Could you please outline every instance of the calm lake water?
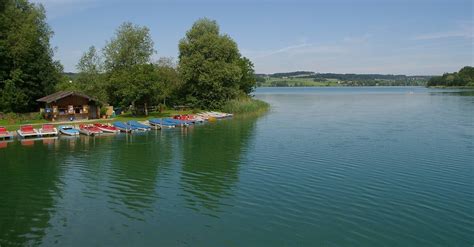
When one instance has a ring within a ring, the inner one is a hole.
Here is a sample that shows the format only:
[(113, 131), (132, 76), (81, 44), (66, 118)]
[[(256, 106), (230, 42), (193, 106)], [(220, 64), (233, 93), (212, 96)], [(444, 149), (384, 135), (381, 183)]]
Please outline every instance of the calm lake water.
[(269, 102), (273, 109), (267, 114), (259, 117), (227, 120), (183, 129), (164, 130), (129, 136), (124, 134), (91, 138), (62, 138), (31, 143), (0, 143), (0, 219), (0, 246), (7, 246), (248, 246), (473, 246), (474, 237), (474, 93), (411, 87), (389, 88), (259, 88), (255, 96)]

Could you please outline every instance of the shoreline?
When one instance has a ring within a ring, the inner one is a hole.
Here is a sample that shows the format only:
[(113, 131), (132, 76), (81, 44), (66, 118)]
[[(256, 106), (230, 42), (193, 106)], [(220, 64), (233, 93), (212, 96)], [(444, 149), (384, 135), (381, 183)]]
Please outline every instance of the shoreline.
[[(87, 119), (86, 120), (70, 121), (52, 122), (44, 119), (40, 120), (28, 120), (24, 122), (18, 122), (11, 124), (3, 124), (1, 119), (0, 126), (6, 127), (8, 131), (13, 132), (16, 136), (16, 131), (23, 125), (31, 125), (34, 127), (40, 127), (44, 124), (53, 124), (56, 128), (60, 125), (75, 125), (91, 123), (110, 123), (116, 121), (120, 121), (124, 122), (133, 120), (141, 122), (147, 121), (148, 119), (155, 118), (164, 118), (171, 117), (175, 115), (193, 114), (203, 112), (206, 110), (194, 109), (188, 110), (166, 110), (162, 112), (152, 112), (147, 116), (133, 116), (128, 113), (111, 118)], [(270, 106), (266, 102), (256, 99), (239, 99), (229, 103), (237, 103), (237, 107), (233, 108), (231, 107), (226, 109), (227, 104), (222, 109), (218, 109), (215, 111), (223, 111), (231, 113), (237, 117), (241, 117), (249, 115), (257, 115), (268, 111)]]

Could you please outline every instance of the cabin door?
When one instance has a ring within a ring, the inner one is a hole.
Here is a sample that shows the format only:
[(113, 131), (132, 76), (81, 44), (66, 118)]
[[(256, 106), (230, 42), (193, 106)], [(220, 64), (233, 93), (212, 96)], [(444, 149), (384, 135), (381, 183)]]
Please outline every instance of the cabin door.
[(90, 105), (89, 114), (89, 119), (96, 119), (98, 118), (97, 113), (97, 106), (95, 105)]

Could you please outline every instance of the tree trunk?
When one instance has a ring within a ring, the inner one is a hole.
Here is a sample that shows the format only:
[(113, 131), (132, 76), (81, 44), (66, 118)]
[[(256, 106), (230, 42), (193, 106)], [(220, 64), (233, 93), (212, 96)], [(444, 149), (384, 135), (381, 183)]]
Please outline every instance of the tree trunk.
[(147, 103), (145, 101), (144, 106), (145, 116), (149, 116), (148, 115)]

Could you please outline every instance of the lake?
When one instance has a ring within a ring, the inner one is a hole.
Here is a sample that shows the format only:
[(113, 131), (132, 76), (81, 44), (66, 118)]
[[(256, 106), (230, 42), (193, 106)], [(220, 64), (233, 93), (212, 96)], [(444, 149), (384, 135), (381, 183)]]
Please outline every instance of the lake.
[(258, 88), (254, 96), (271, 104), (271, 111), (259, 117), (236, 118), (182, 129), (169, 129), (142, 134), (71, 138), (25, 142), (0, 143), (0, 246), (257, 246), (473, 246), (474, 237), (474, 94), (466, 91), (412, 87), (355, 88)]

